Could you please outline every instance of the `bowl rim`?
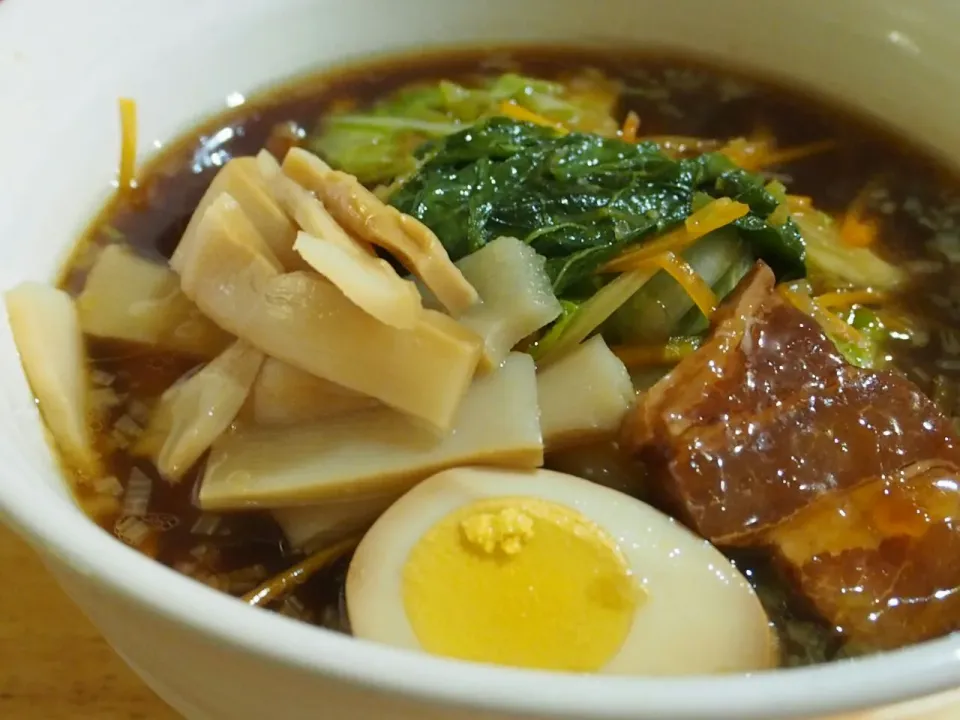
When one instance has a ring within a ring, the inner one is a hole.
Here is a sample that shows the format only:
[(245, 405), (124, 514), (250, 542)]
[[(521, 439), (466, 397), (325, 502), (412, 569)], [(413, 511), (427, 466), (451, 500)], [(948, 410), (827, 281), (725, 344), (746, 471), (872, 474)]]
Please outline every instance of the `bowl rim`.
[[(291, 668), (336, 679), (356, 686), (422, 701), (456, 707), (569, 720), (634, 720), (638, 718), (687, 720), (768, 720), (774, 714), (781, 718), (829, 714), (899, 702), (960, 686), (960, 634), (880, 655), (799, 669), (780, 669), (744, 676), (653, 678), (563, 674), (483, 665), (441, 658), (353, 638), (255, 608), (182, 575), (118, 541), (53, 492), (51, 486), (64, 480), (53, 463), (48, 469), (12, 457), (0, 472), (0, 516), (31, 543), (123, 600), (229, 648)], [(1, 481), (15, 471), (22, 475), (15, 487)]]
[(888, 653), (799, 669), (777, 669), (749, 675), (665, 678), (568, 674), (517, 669), (445, 659), (351, 637), (246, 605), (240, 600), (195, 581), (121, 543), (66, 502), (49, 503), (49, 488), (33, 469), (34, 479), (22, 493), (9, 494), (0, 486), (0, 505), (15, 529), (61, 559), (73, 571), (96, 579), (112, 592), (160, 616), (229, 647), (303, 671), (317, 673), (365, 688), (454, 707), (569, 719), (624, 720), (628, 718), (673, 718), (677, 720), (727, 720), (768, 719), (773, 711), (783, 718), (823, 715), (895, 703), (954, 688), (960, 680), (960, 634)]

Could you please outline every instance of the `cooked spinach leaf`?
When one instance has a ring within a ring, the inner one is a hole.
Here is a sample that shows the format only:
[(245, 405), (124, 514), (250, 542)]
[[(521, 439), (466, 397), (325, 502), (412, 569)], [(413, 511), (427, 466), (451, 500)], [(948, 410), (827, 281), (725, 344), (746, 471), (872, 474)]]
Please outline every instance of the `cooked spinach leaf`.
[(768, 261), (783, 280), (804, 276), (804, 245), (792, 222), (776, 228), (764, 219), (778, 206), (778, 200), (763, 187), (763, 180), (734, 166), (727, 158), (716, 154), (677, 160), (664, 155), (655, 143), (631, 144), (618, 139), (577, 132), (562, 134), (552, 129), (498, 117), (481, 121), (469, 129), (426, 144), (419, 150), (420, 168), (389, 196), (390, 202), (400, 210), (418, 218), (435, 231), (454, 260), (470, 254), (501, 234), (519, 237), (545, 256), (556, 293), (566, 294), (627, 245), (641, 242), (682, 222), (693, 210), (695, 197), (732, 197), (749, 205), (752, 212), (737, 222), (735, 227), (754, 255)]

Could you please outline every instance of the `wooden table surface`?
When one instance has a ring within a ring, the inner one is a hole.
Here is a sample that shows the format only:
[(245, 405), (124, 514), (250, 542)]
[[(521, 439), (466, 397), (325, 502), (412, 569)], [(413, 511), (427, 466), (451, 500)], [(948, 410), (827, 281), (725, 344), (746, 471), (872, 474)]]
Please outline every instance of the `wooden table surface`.
[[(102, 639), (96, 630), (63, 593), (31, 550), (0, 525), (0, 578), (4, 579), (0, 599), (0, 718), (14, 720), (176, 720), (176, 714), (166, 706), (131, 672)], [(952, 696), (871, 713), (859, 713), (829, 720), (960, 720), (960, 695), (960, 691)]]
[(0, 595), (0, 718), (14, 720), (173, 720), (178, 717), (135, 676), (105, 642), (91, 624), (62, 592), (32, 551), (0, 525), (0, 575), (3, 585)]

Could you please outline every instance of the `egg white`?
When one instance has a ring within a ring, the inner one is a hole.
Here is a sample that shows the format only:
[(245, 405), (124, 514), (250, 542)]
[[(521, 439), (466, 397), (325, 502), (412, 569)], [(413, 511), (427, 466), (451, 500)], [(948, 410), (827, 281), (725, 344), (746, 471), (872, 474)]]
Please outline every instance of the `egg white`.
[(571, 507), (597, 524), (618, 542), (637, 583), (647, 594), (637, 607), (631, 628), (619, 651), (599, 672), (608, 674), (671, 675), (753, 671), (774, 665), (776, 644), (766, 616), (750, 584), (718, 550), (657, 510), (629, 496), (576, 477), (546, 470), (517, 471), (482, 468), (460, 468), (439, 473), (418, 485), (388, 509), (364, 537), (351, 562), (346, 583), (346, 601), (353, 635), (409, 649), (421, 649), (405, 613), (402, 587), (404, 566), (413, 547), (433, 526), (455, 510), (480, 500), (512, 496), (533, 497)]

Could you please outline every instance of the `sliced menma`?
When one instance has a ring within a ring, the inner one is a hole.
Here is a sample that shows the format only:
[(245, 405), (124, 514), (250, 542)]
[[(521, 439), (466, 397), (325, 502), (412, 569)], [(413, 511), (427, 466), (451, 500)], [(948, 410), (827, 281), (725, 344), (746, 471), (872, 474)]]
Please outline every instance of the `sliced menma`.
[(562, 358), (539, 372), (537, 381), (542, 430), (545, 444), (551, 449), (561, 446), (588, 442), (600, 436), (615, 433), (635, 399), (635, 394), (629, 373), (625, 366), (607, 346), (601, 336), (596, 335)]
[(400, 495), (395, 492), (371, 497), (349, 498), (313, 506), (292, 507), (273, 511), (272, 515), (280, 527), (291, 547), (309, 553), (338, 541), (352, 534), (365, 531)]
[(220, 436), (228, 430), (246, 401), (264, 359), (263, 353), (240, 339), (199, 371), (167, 390), (154, 410), (149, 424), (134, 451), (152, 456), (162, 476), (172, 482), (179, 481)]
[(461, 403), (450, 431), (440, 438), (387, 408), (361, 412), (309, 425), (279, 428), (250, 428), (224, 437), (214, 445), (201, 484), (199, 498), (203, 509), (278, 508), (398, 494), (441, 469), (472, 464), (534, 469), (543, 463), (543, 449), (538, 412), (535, 368), (530, 356), (512, 353), (500, 369), (475, 381)]
[(179, 276), (166, 265), (153, 262), (138, 255), (126, 246), (108, 245), (101, 251), (88, 275), (83, 289), (76, 301), (82, 331), (91, 336), (113, 339), (146, 345), (161, 350), (212, 358), (230, 344), (232, 337), (203, 315), (181, 291)]
[(195, 234), (206, 211), (223, 193), (229, 194), (241, 207), (284, 269), (289, 270), (305, 269), (305, 263), (293, 249), (297, 228), (272, 195), (255, 157), (238, 157), (228, 161), (217, 174), (195, 210), (178, 246), (171, 259), (171, 265), (177, 272), (181, 271), (186, 259), (183, 250), (189, 243), (190, 238)]
[(257, 234), (235, 202), (227, 194), (210, 206), (184, 253), (187, 260), (181, 272), (182, 291), (216, 324), (261, 349), (263, 353), (414, 416), (441, 431), (448, 428), (477, 367), (481, 349), (476, 335), (441, 313), (424, 310), (414, 328), (400, 329), (381, 323), (355, 305), (333, 285), (313, 272), (281, 273), (259, 246)]
[(294, 148), (286, 156), (282, 168), (284, 173), (318, 197), (329, 212), (344, 229), (366, 242), (383, 248), (395, 256), (411, 272), (421, 279), (452, 316), (457, 317), (478, 301), (477, 293), (449, 257), (441, 242), (431, 230), (414, 218), (403, 214), (383, 202), (352, 176), (332, 169), (318, 157), (302, 149)]
[(248, 399), (248, 418), (258, 425), (284, 425), (315, 421), (325, 418), (373, 408), (381, 404), (373, 398), (363, 395), (311, 374), (282, 361), (268, 357), (264, 361)]
[(422, 309), (420, 297), (414, 284), (399, 277), (394, 269), (383, 259), (368, 255), (361, 249), (347, 245), (340, 245), (327, 238), (320, 238), (300, 231), (293, 247), (310, 267), (326, 278), (357, 306), (381, 322), (400, 329), (408, 329), (414, 327), (420, 318)]
[[(373, 257), (377, 255), (371, 244), (345, 231), (314, 194), (283, 173), (282, 167), (269, 151), (263, 150), (255, 157), (261, 172), (277, 201), (289, 216), (294, 219), (303, 230), (319, 237), (329, 237), (342, 244), (350, 242)], [(307, 198), (314, 202), (306, 202)]]
[(83, 339), (78, 316), (73, 300), (67, 293), (45, 284), (26, 282), (5, 293), (5, 302), (14, 340), (27, 378), (38, 403), (41, 414), (54, 441), (69, 463), (91, 480), (99, 476), (102, 468), (99, 457), (95, 451), (88, 423), (88, 391), (87, 370)]
[(414, 284), (400, 277), (392, 266), (373, 252), (369, 244), (353, 238), (339, 225), (316, 197), (285, 175), (271, 154), (263, 151), (256, 157), (264, 176), (276, 199), (289, 216), (293, 218), (302, 230), (297, 236), (294, 248), (308, 265), (329, 280), (354, 303), (380, 321), (397, 328), (412, 328), (418, 320), (422, 309), (420, 296)]
[(469, 308), (459, 318), (460, 323), (476, 332), (484, 341), (484, 363), (497, 366), (519, 342), (556, 319), (562, 313), (562, 307), (553, 292), (550, 279), (546, 272), (546, 260), (532, 248), (516, 238), (502, 236), (456, 263), (464, 276), (477, 291), (482, 302)]

